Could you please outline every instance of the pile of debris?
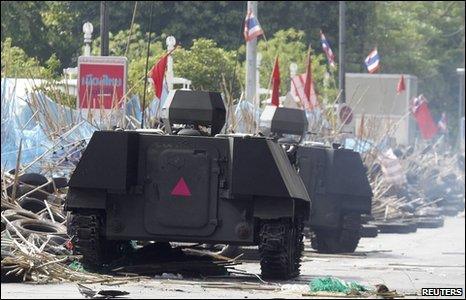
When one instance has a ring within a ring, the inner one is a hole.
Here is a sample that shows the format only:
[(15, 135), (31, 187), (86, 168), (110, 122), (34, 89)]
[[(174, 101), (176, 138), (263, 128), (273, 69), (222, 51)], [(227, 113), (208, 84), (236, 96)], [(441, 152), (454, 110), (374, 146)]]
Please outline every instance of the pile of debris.
[(374, 195), (372, 206), (372, 217), (366, 217), (366, 221), (372, 221), (371, 223), (378, 226), (381, 233), (388, 233), (393, 232), (404, 233), (415, 232), (417, 228), (434, 228), (443, 226), (443, 215), (453, 216), (464, 210), (464, 197), (465, 193), (464, 186), (464, 154), (438, 150), (435, 144), (422, 148), (415, 149), (411, 147), (404, 149), (388, 150), (393, 154), (390, 163), (381, 159), (375, 159), (372, 164), (368, 165), (370, 179)]

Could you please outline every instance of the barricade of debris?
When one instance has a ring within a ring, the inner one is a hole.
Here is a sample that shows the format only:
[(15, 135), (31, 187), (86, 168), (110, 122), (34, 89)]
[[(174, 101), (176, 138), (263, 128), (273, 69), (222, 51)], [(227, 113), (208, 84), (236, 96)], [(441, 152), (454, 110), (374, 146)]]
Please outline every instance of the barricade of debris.
[(370, 224), (377, 226), (381, 233), (407, 233), (414, 232), (419, 228), (435, 228), (443, 226), (444, 216), (454, 216), (463, 211), (465, 206), (464, 198), (465, 194), (464, 153), (445, 150), (440, 147), (441, 139), (433, 144), (415, 147), (399, 147), (394, 150), (390, 148), (381, 153), (367, 165), (369, 172), (369, 176), (374, 195), (372, 205), (372, 215), (365, 218)]

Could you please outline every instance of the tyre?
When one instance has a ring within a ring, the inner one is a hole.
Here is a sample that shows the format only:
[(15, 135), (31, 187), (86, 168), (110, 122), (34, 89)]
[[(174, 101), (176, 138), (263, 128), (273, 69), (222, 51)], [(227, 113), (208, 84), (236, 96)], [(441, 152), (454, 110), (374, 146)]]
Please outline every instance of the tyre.
[(360, 233), (361, 237), (368, 238), (372, 238), (377, 237), (378, 233), (378, 227), (374, 225), (364, 224), (366, 225), (362, 225)]
[(369, 222), (374, 220), (374, 217), (371, 215), (364, 214), (362, 215), (361, 216), (361, 223), (364, 224), (368, 223)]
[(109, 241), (101, 234), (104, 230), (105, 222), (104, 217), (98, 212), (84, 214), (78, 213), (69, 214), (67, 221), (67, 225), (68, 235), (72, 238), (73, 252), (76, 255), (83, 255), (82, 262), (85, 267), (92, 269), (99, 269), (105, 265), (118, 258), (122, 242), (118, 241)]
[[(46, 177), (40, 174), (36, 173), (27, 173), (18, 177), (19, 182), (35, 186), (36, 187), (47, 183), (48, 181)], [(48, 191), (46, 192), (52, 193), (53, 191), (53, 186), (50, 184), (43, 187), (43, 190)]]
[(442, 218), (418, 218), (417, 221), (417, 227), (420, 228), (436, 228), (443, 227), (444, 223), (444, 219)]
[(26, 239), (29, 235), (33, 234), (40, 235), (59, 235), (66, 236), (66, 227), (58, 223), (54, 223), (50, 221), (43, 220), (23, 219), (15, 220), (10, 224), (15, 227)]
[(453, 206), (444, 206), (443, 208), (442, 206), (442, 211), (443, 215), (450, 216), (456, 216), (460, 211), (459, 209)]
[(18, 267), (15, 265), (3, 265), (2, 263), (1, 270), (1, 282), (4, 283), (16, 283), (23, 282), (23, 274), (18, 275), (15, 273), (14, 272), (7, 275), (7, 273), (11, 271), (16, 269)]
[[(18, 198), (35, 189), (35, 187), (25, 185), (20, 183), (17, 187), (15, 197)], [(41, 190), (37, 190), (27, 195), (30, 197), (42, 200), (46, 200), (47, 198), (47, 194), (40, 191)], [(9, 185), (11, 186), (7, 187), (7, 192), (8, 196), (12, 197), (13, 189), (13, 185)]]
[(404, 234), (413, 232), (413, 225), (415, 228), (415, 225), (407, 223), (397, 222), (399, 223), (393, 222), (376, 222), (372, 224), (375, 225), (379, 228), (379, 232), (382, 233), (395, 233)]
[(418, 232), (417, 231), (417, 222), (413, 220), (406, 220), (402, 222), (407, 225), (408, 225), (408, 229), (410, 233)]
[(304, 249), (303, 236), (303, 229), (304, 225), (302, 221), (295, 221), (294, 223), (288, 219), (279, 219), (275, 220), (263, 220), (260, 225), (259, 242), (260, 263), (263, 278), (268, 279), (287, 280), (299, 276), (301, 256)]
[(19, 201), (19, 205), (24, 209), (30, 211), (34, 213), (37, 213), (41, 211), (46, 208), (46, 206), (43, 200), (40, 200), (35, 198), (29, 197), (25, 197)]
[[(62, 214), (58, 214), (57, 212), (52, 209), (51, 211), (55, 222), (62, 223), (66, 221), (66, 219)], [(38, 215), (42, 219), (48, 220), (52, 220), (51, 219), (50, 215), (48, 211), (45, 211)]]
[(21, 209), (7, 209), (9, 210), (5, 210), (3, 214), (6, 219), (11, 222), (16, 220), (23, 219), (38, 219), (38, 216), (35, 214), (29, 211)]
[(343, 216), (342, 227), (337, 229), (317, 229), (313, 230), (313, 234), (311, 236), (311, 247), (320, 253), (326, 253), (330, 254), (341, 253), (353, 253), (357, 248), (361, 235), (361, 216), (358, 214), (348, 214)]
[(64, 177), (54, 177), (52, 179), (56, 188), (59, 189), (64, 188), (68, 186), (68, 180)]

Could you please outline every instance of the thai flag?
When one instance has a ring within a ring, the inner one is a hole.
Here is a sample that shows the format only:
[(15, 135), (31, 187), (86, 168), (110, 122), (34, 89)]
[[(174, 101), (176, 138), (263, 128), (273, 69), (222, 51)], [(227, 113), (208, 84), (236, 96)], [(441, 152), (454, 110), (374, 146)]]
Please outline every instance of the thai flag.
[(380, 65), (380, 58), (377, 51), (377, 48), (373, 48), (375, 49), (369, 54), (365, 60), (365, 63), (369, 73), (374, 73), (379, 69)]
[(243, 32), (245, 40), (248, 42), (256, 38), (264, 33), (257, 19), (252, 12), (249, 12), (246, 17), (245, 21), (244, 22), (244, 32)]
[(325, 52), (329, 63), (331, 67), (335, 67), (334, 59), (334, 55), (327, 40), (326, 40), (325, 36), (322, 31), (320, 31), (321, 41), (322, 47), (324, 51)]

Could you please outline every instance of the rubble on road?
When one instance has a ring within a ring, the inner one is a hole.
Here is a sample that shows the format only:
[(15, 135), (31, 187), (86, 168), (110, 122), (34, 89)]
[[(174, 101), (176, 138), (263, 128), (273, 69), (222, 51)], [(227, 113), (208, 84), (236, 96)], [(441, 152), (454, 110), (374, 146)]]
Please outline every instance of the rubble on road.
[(464, 211), (464, 154), (440, 151), (433, 147), (429, 146), (425, 148), (398, 150), (397, 158), (402, 166), (402, 173), (406, 179), (400, 184), (391, 183), (376, 161), (372, 164), (370, 174), (374, 196), (372, 206), (372, 219), (369, 224), (377, 225), (382, 232), (394, 232), (398, 233), (407, 232), (414, 232), (416, 228), (434, 228), (443, 226), (443, 215), (452, 216)]

